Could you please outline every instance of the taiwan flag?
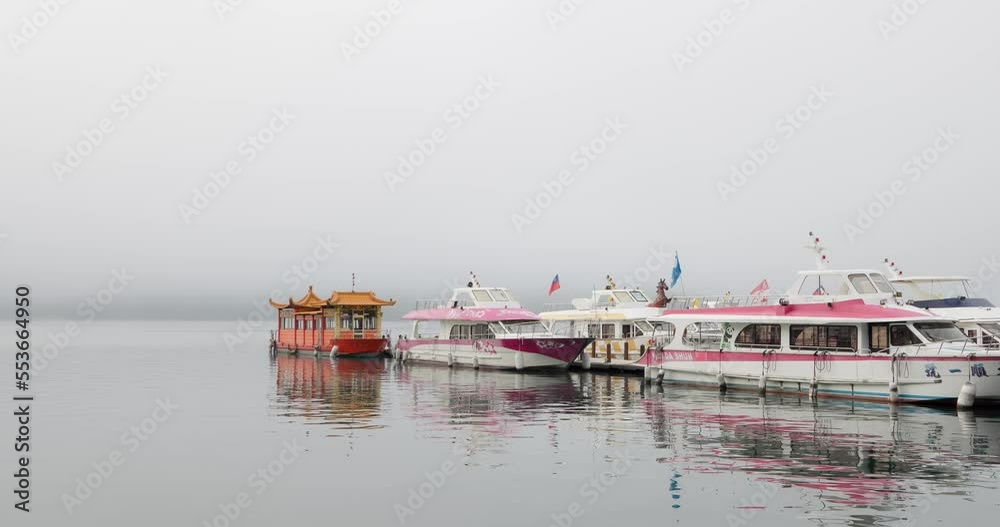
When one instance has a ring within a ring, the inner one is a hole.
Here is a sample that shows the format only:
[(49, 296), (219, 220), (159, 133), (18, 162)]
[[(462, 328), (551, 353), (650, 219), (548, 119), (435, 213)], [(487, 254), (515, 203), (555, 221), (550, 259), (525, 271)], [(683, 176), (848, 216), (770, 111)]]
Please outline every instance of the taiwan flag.
[(550, 296), (556, 291), (560, 289), (561, 286), (560, 283), (559, 275), (557, 274), (554, 278), (550, 286), (550, 288), (548, 294)]

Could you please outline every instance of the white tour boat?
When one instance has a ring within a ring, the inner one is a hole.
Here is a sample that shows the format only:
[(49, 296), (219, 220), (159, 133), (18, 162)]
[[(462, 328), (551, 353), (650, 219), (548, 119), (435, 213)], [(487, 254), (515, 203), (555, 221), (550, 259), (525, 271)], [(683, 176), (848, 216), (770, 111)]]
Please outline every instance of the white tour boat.
[(608, 276), (608, 284), (605, 289), (593, 291), (589, 298), (580, 298), (572, 300), (572, 309), (549, 311), (538, 314), (545, 325), (556, 334), (592, 339), (591, 358), (602, 358), (609, 361), (613, 358), (628, 361), (637, 361), (641, 356), (657, 339), (665, 336), (662, 324), (658, 328), (655, 320), (671, 300), (666, 296), (667, 287), (665, 281), (661, 280), (657, 288), (657, 297), (652, 300), (639, 288), (619, 288)]
[(1000, 352), (990, 351), (968, 340), (953, 322), (914, 308), (894, 305), (895, 293), (878, 279), (882, 274), (874, 271), (819, 271), (800, 273), (799, 293), (813, 280), (820, 283), (809, 298), (830, 297), (827, 302), (794, 303), (783, 297), (779, 305), (691, 310), (668, 310), (658, 319), (673, 329), (673, 339), (662, 347), (647, 353), (642, 359), (647, 379), (654, 377), (667, 381), (716, 385), (720, 387), (787, 391), (881, 401), (935, 402), (958, 401), (959, 406), (1000, 403)]
[(450, 365), (510, 369), (567, 368), (591, 342), (590, 338), (557, 336), (542, 324), (539, 316), (521, 306), (506, 288), (481, 287), (471, 281), (469, 287), (455, 289), (451, 299), (443, 306), (431, 304), (405, 315), (403, 319), (413, 321), (412, 334), (401, 338), (397, 344), (396, 354), (404, 360), (444, 363)]
[(901, 294), (902, 298), (907, 304), (943, 317), (956, 320), (958, 325), (969, 338), (978, 344), (993, 350), (1000, 349), (1000, 310), (986, 298), (978, 297), (972, 278), (960, 276), (903, 276), (894, 263), (886, 258), (885, 262), (889, 270), (891, 283)]

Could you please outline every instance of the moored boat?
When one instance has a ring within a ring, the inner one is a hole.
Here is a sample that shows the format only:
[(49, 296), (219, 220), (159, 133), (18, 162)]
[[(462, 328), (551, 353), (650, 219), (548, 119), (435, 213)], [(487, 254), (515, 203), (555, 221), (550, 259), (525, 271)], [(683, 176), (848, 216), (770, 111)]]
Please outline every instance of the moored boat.
[(570, 336), (593, 339), (589, 358), (609, 362), (613, 360), (629, 362), (637, 361), (663, 331), (654, 320), (671, 301), (666, 295), (668, 288), (664, 280), (660, 280), (657, 289), (657, 295), (652, 301), (640, 288), (618, 288), (609, 276), (608, 285), (603, 289), (593, 291), (590, 297), (574, 299), (571, 305), (572, 309), (562, 309), (543, 312), (539, 315), (545, 325), (553, 332)]
[(957, 402), (961, 406), (1000, 404), (1000, 352), (991, 351), (969, 341), (953, 322), (912, 308), (872, 304), (862, 299), (817, 303), (791, 304), (783, 298), (781, 305), (675, 311), (665, 311), (660, 319), (674, 332), (664, 348), (651, 351), (642, 358), (647, 377), (662, 375), (663, 380), (741, 389), (786, 391), (868, 400), (935, 403)]
[(967, 336), (976, 343), (993, 350), (1000, 349), (1000, 310), (989, 300), (978, 295), (979, 288), (973, 285), (973, 278), (961, 276), (904, 276), (891, 260), (884, 260), (890, 272), (890, 280), (894, 288), (900, 291), (901, 297), (907, 304), (940, 316), (956, 320), (958, 325)]
[(441, 363), (451, 366), (465, 366), (522, 370), (542, 368), (567, 368), (593, 339), (588, 338), (557, 336), (541, 323), (539, 316), (521, 306), (506, 288), (482, 287), (470, 282), (470, 287), (456, 289), (448, 302), (444, 306), (431, 303), (404, 316), (405, 320), (413, 321), (412, 334), (398, 339), (396, 353), (402, 360)]
[(273, 351), (290, 353), (321, 354), (364, 358), (377, 356), (388, 349), (389, 339), (382, 331), (382, 308), (395, 305), (395, 301), (379, 299), (373, 291), (334, 291), (327, 299), (317, 296), (310, 285), (308, 292), (298, 300), (289, 299), (286, 303), (270, 301), (271, 305), (278, 310), (278, 330), (272, 335), (271, 346)]

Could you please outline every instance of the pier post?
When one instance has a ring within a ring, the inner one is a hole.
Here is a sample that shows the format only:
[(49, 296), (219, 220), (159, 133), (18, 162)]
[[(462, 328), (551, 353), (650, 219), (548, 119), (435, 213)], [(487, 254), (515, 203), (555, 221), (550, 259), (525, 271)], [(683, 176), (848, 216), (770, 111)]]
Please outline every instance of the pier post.
[(597, 357), (596, 347), (597, 349), (597, 344), (596, 340), (592, 342), (591, 347), (591, 355), (592, 359)]
[(624, 344), (623, 352), (624, 356), (624, 360), (627, 361), (629, 360), (629, 343), (627, 340)]
[(606, 363), (610, 363), (612, 359), (612, 345), (613, 344), (609, 343), (606, 346), (606, 352), (605, 361)]

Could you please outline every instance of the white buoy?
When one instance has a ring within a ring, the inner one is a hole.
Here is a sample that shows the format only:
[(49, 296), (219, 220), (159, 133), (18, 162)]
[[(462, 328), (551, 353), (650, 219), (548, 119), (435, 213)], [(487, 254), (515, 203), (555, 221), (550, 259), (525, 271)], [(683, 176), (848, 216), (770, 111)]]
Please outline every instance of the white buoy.
[(644, 380), (644, 382), (649, 383), (651, 383), (653, 379), (653, 375), (652, 368), (647, 364), (644, 368), (643, 374)]
[(895, 380), (889, 383), (889, 401), (892, 403), (896, 403), (899, 398), (899, 389), (898, 384)]
[(720, 392), (726, 392), (728, 387), (727, 384), (726, 379), (724, 375), (720, 373), (719, 375), (718, 373), (717, 379), (718, 385)]
[(965, 382), (962, 387), (959, 395), (957, 404), (958, 408), (964, 409), (973, 407), (976, 395), (976, 385), (971, 382)]
[(339, 346), (335, 345), (334, 345), (331, 350), (330, 354), (329, 355), (330, 358), (333, 358), (338, 354), (339, 350)]
[(664, 381), (665, 375), (666, 372), (664, 368), (660, 367), (657, 372), (656, 379), (657, 386), (658, 385), (662, 385), (663, 381)]
[(589, 354), (585, 351), (584, 351), (581, 358), (582, 366), (584, 370), (591, 370), (591, 358)]
[(767, 381), (766, 375), (762, 375), (759, 379), (758, 386), (758, 393), (762, 395), (766, 393)]
[(516, 351), (514, 359), (515, 369), (521, 371), (524, 367), (524, 358), (522, 352)]
[(454, 356), (450, 351), (447, 358), (447, 362), (449, 367), (453, 367), (455, 362)]
[(480, 366), (480, 364), (478, 356), (475, 356), (473, 359), (473, 367), (474, 369), (478, 369)]

